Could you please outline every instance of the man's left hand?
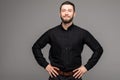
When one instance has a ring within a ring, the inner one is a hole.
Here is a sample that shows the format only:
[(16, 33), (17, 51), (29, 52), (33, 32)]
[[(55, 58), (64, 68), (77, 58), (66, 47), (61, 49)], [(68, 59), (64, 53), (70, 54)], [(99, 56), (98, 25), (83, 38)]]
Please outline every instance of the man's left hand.
[(78, 79), (82, 77), (87, 71), (87, 70), (82, 64), (82, 66), (74, 70), (73, 69), (74, 74), (73, 77), (78, 78)]

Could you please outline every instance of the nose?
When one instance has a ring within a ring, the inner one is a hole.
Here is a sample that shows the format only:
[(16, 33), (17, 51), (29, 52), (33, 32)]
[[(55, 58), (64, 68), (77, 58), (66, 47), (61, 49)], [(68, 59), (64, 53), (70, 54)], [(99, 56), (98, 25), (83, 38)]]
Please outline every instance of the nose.
[(70, 11), (66, 10), (65, 13), (68, 13)]
[(66, 11), (65, 14), (68, 15), (69, 13), (70, 12)]

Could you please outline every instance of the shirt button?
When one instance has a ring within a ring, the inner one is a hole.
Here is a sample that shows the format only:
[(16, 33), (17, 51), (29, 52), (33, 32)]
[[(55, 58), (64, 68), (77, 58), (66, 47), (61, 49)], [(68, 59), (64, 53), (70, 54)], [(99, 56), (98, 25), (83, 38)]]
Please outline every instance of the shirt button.
[(67, 50), (68, 50), (68, 48), (64, 48)]

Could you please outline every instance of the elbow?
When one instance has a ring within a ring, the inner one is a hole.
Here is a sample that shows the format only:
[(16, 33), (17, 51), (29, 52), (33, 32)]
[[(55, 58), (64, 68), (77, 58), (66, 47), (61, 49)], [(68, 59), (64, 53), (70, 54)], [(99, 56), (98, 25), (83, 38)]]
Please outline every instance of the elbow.
[(34, 44), (32, 47), (32, 51), (34, 54)]
[(101, 53), (103, 53), (104, 49), (103, 51), (103, 47), (101, 47)]
[(34, 51), (34, 46), (32, 46), (32, 51)]
[(32, 47), (32, 51), (34, 52), (36, 48), (36, 47), (35, 43)]
[(99, 48), (99, 53), (102, 55), (104, 51), (102, 47)]
[(98, 46), (94, 52), (98, 54), (100, 57), (102, 55), (104, 50), (103, 49), (100, 45), (99, 48)]

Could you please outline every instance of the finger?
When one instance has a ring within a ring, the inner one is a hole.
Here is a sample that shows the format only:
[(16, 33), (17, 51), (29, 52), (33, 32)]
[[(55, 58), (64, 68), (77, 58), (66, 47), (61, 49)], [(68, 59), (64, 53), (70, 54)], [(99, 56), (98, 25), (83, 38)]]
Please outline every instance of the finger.
[(53, 69), (60, 70), (60, 69), (56, 67), (52, 67), (55, 68)]
[(81, 77), (81, 74), (83, 73), (80, 72), (74, 77), (77, 78)]
[(54, 70), (52, 67), (51, 69), (48, 70), (50, 71), (48, 71), (51, 77), (55, 76), (54, 75), (53, 69)]
[(52, 72), (48, 72), (51, 77), (53, 77), (51, 73)]
[(78, 71), (72, 76), (76, 78), (77, 78), (78, 74), (79, 76), (80, 71)]
[(52, 73), (52, 74), (55, 78), (57, 75), (53, 72)]
[(79, 70), (75, 72), (73, 76), (74, 77), (82, 71)]
[(75, 69), (75, 70), (72, 71), (74, 72), (79, 71), (77, 70), (79, 69)]
[(51, 74), (56, 77), (58, 74), (58, 73), (53, 67), (51, 70)]
[(58, 72), (55, 70), (51, 71), (56, 75), (58, 75)]
[(82, 77), (83, 75), (82, 73), (78, 78), (78, 79)]
[(83, 72), (82, 71), (78, 78), (80, 78), (86, 73)]
[(56, 76), (59, 75), (57, 71), (55, 69), (53, 72)]

